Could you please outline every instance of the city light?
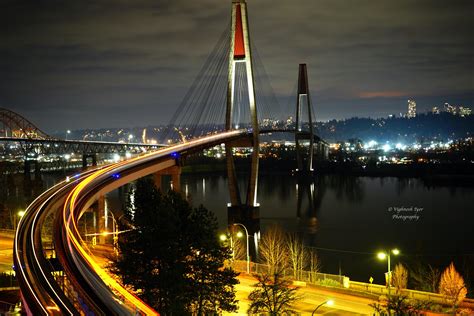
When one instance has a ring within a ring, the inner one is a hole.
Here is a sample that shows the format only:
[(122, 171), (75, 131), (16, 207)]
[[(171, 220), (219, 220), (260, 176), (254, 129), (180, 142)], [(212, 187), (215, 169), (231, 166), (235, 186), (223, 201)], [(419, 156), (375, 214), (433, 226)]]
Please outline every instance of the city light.
[(17, 213), (17, 214), (19, 217), (23, 217), (25, 215), (25, 211), (22, 210)]
[(374, 148), (378, 143), (376, 141), (372, 140), (367, 143), (367, 148)]
[(225, 234), (221, 234), (219, 237), (221, 241), (226, 241), (227, 240), (227, 236)]
[(385, 152), (389, 152), (391, 150), (391, 146), (388, 144), (386, 144), (382, 146), (383, 151)]

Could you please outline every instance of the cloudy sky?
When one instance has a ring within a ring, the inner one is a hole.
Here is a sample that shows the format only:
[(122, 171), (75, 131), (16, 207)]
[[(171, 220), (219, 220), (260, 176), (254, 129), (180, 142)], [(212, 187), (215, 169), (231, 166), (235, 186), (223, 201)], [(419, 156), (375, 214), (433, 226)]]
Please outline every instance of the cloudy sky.
[[(142, 126), (167, 123), (211, 50), (229, 22), (230, 0), (162, 0), (37, 1), (3, 0), (0, 4), (0, 106), (19, 112), (47, 131), (85, 128)], [(474, 94), (473, 55), (474, 1), (399, 0), (248, 0), (252, 41), (256, 46), (280, 101), (286, 102), (295, 85), (298, 63), (307, 63), (313, 100), (319, 120), (357, 116), (381, 117), (393, 113), (405, 112), (407, 99), (414, 98), (422, 111), (445, 102), (473, 106)]]

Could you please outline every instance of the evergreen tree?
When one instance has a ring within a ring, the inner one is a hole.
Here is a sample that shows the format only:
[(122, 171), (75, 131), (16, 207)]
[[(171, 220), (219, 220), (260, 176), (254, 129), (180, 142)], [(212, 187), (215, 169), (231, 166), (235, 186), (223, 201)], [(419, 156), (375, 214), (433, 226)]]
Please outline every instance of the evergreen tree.
[(237, 282), (235, 271), (223, 267), (224, 262), (230, 255), (229, 249), (222, 247), (217, 240), (217, 221), (214, 215), (202, 206), (194, 209), (178, 193), (170, 192), (166, 195), (161, 194), (150, 179), (145, 178), (137, 181), (135, 191), (129, 197), (129, 204), (126, 215), (134, 229), (119, 236), (120, 255), (111, 270), (121, 277), (123, 282), (137, 292), (140, 297), (163, 315), (183, 315), (191, 313), (203, 314), (218, 310), (232, 311), (236, 310), (236, 303), (234, 286)]

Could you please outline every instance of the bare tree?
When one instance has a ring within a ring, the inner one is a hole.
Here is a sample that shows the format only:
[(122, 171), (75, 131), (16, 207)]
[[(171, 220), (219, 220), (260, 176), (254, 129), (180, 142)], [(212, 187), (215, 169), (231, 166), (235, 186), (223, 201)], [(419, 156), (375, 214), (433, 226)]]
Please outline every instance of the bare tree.
[(401, 289), (405, 289), (407, 288), (408, 278), (408, 271), (403, 264), (399, 263), (395, 266), (391, 276), (392, 278), (392, 284), (399, 292)]
[[(231, 237), (233, 241), (232, 250), (232, 256), (234, 260), (246, 260), (246, 251), (247, 253), (246, 245), (246, 241), (247, 235), (246, 237), (245, 232), (243, 232), (237, 227), (233, 225), (233, 226), (230, 227), (230, 231)], [(240, 236), (239, 238), (239, 234), (240, 232)]]
[(310, 273), (310, 279), (311, 283), (316, 281), (316, 273), (320, 272), (321, 266), (320, 261), (317, 255), (316, 250), (312, 249), (310, 249), (308, 253), (308, 265)]
[(306, 265), (307, 259), (307, 253), (303, 244), (303, 241), (295, 234), (290, 234), (287, 239), (287, 243), (289, 259), (289, 262), (293, 270), (293, 275), (295, 279), (300, 279), (302, 271)]
[(425, 266), (425, 265), (418, 264), (413, 270), (410, 270), (410, 276), (413, 282), (414, 288), (418, 290), (431, 292), (436, 293), (438, 292), (438, 284), (440, 279), (441, 273), (439, 269), (434, 267), (430, 265)]
[(282, 271), (286, 268), (287, 264), (287, 258), (286, 239), (284, 233), (279, 226), (274, 225), (267, 230), (262, 236), (259, 246), (259, 252), (261, 259), (264, 263), (268, 265), (269, 269), (269, 274), (277, 273)]
[(456, 270), (453, 262), (444, 270), (441, 276), (439, 287), (439, 292), (454, 309), (463, 301), (467, 293), (467, 289), (463, 278)]

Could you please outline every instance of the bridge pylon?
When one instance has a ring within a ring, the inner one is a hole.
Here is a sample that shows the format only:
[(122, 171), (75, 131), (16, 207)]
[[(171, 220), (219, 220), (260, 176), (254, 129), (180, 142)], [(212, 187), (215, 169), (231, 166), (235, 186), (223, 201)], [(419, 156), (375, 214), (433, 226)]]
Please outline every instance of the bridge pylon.
[(239, 126), (233, 126), (233, 115), (234, 106), (240, 106), (235, 103), (236, 69), (242, 62), (245, 66), (244, 70), (247, 83), (248, 97), (250, 111), (250, 123), (252, 130), (252, 134), (250, 146), (253, 149), (252, 154), (249, 179), (245, 201), (241, 200), (237, 179), (234, 159), (233, 154), (233, 149), (237, 145), (229, 144), (226, 145), (227, 168), (230, 198), (229, 209), (229, 221), (246, 221), (245, 219), (254, 219), (258, 218), (257, 188), (258, 180), (259, 150), (259, 129), (257, 115), (257, 111), (254, 82), (252, 55), (249, 34), (247, 7), (245, 0), (232, 0), (230, 43), (228, 73), (227, 104), (226, 111), (226, 130), (231, 130)]
[[(314, 172), (313, 171), (314, 141), (314, 133), (313, 128), (311, 100), (309, 89), (307, 70), (306, 64), (299, 64), (298, 86), (296, 104), (296, 127), (295, 136), (296, 150), (297, 170), (299, 174), (306, 174)], [(304, 130), (303, 115), (305, 108), (307, 113), (308, 121), (308, 130)], [(306, 159), (304, 159), (304, 154), (303, 141), (309, 141), (309, 146)]]

